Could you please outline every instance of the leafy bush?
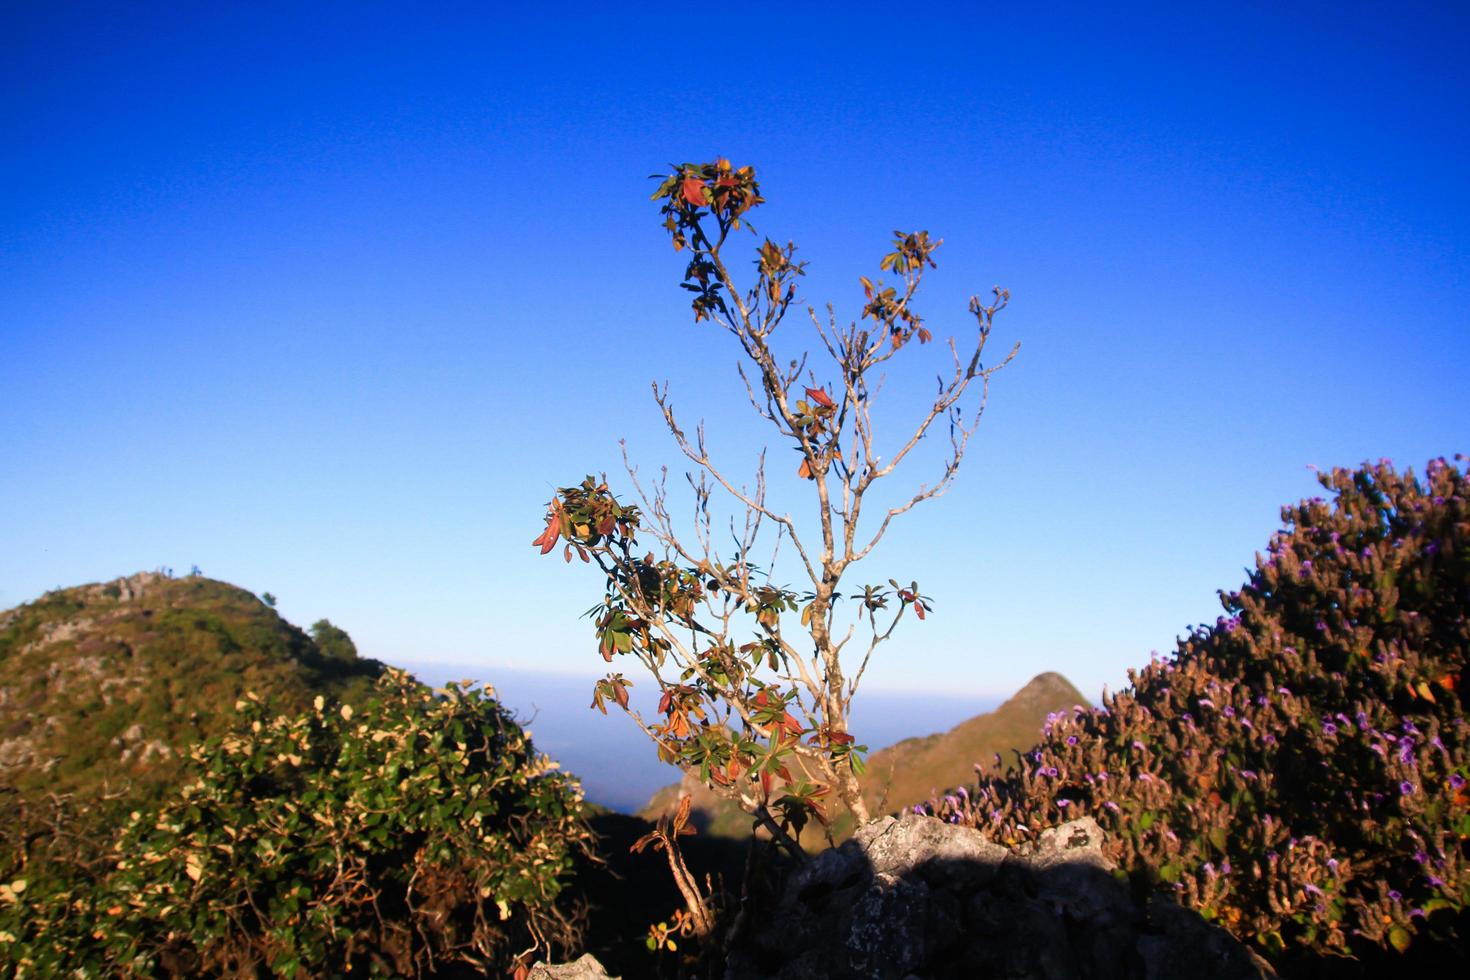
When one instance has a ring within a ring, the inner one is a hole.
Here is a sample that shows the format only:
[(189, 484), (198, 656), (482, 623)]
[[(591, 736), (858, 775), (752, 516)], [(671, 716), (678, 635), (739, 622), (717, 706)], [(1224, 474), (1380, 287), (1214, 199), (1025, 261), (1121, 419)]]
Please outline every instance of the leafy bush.
[(112, 869), (90, 882), (81, 867), (73, 884), (25, 881), (0, 895), (0, 957), (8, 957), (19, 975), (46, 976), (87, 963), (107, 972), (143, 976), (199, 974), (321, 976), (360, 971), (373, 975), (416, 975), (456, 962), (483, 969), (503, 968), (520, 954), (570, 945), (578, 930), (562, 895), (573, 860), (589, 840), (578, 786), (541, 755), (498, 703), (481, 691), (451, 686), (437, 695), (397, 671), (387, 671), (365, 707), (329, 706), (322, 697), (303, 715), (270, 717), (263, 705), (248, 698), (236, 706), (241, 720), (231, 731), (193, 750), (193, 779), (155, 813), (133, 813), (116, 846)]
[(1272, 953), (1290, 949), (1336, 954), (1407, 949), (1417, 936), (1444, 937), (1470, 899), (1467, 839), (1470, 835), (1470, 753), (1464, 672), (1470, 637), (1470, 487), (1458, 463), (1430, 462), (1423, 482), (1382, 463), (1319, 476), (1336, 500), (1311, 499), (1282, 511), (1285, 524), (1240, 591), (1221, 595), (1225, 616), (1180, 641), (1176, 655), (1130, 675), (1131, 686), (1100, 708), (1053, 715), (1043, 742), (1014, 768), (983, 777), (973, 793), (958, 791), (933, 805), (939, 814), (1014, 841), (1087, 813), (1111, 831), (1112, 856), (1133, 875), (1171, 888), (1181, 902)]

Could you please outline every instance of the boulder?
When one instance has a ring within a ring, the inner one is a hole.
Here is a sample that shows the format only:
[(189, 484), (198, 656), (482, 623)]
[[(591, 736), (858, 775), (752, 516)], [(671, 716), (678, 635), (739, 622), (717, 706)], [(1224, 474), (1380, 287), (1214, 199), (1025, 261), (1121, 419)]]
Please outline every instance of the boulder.
[(577, 960), (564, 964), (553, 964), (538, 962), (531, 967), (527, 980), (619, 980), (610, 977), (600, 962), (591, 953), (585, 953)]
[(1269, 967), (1221, 929), (1161, 897), (1141, 906), (1114, 874), (1114, 867), (1103, 851), (1103, 831), (1088, 817), (1045, 831), (1030, 845), (1010, 849), (974, 830), (908, 812), (868, 823), (841, 847), (818, 855), (787, 877), (769, 914), (727, 958), (727, 977), (738, 980), (772, 977), (788, 980), (864, 978), (982, 977), (1112, 980), (1189, 976), (1209, 980), (1257, 980), (1274, 976)]

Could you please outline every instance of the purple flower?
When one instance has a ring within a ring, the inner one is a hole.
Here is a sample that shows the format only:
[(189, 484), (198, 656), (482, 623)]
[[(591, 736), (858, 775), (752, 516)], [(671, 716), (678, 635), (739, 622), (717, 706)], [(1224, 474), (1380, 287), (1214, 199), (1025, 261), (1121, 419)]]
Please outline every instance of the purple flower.
[(1387, 895), (1390, 900), (1394, 902), (1399, 902), (1402, 898), (1401, 892), (1394, 890), (1389, 890)]
[(1430, 886), (1436, 888), (1443, 888), (1445, 884), (1443, 880), (1430, 874), (1426, 879)]
[(1337, 859), (1333, 858), (1326, 862), (1327, 866), (1332, 873), (1336, 875), (1339, 867), (1339, 863)]
[(1147, 782), (1152, 781), (1153, 777), (1147, 772), (1141, 772), (1136, 775), (1137, 780)]
[(1320, 896), (1323, 894), (1320, 888), (1310, 883), (1304, 883), (1302, 887), (1304, 891), (1314, 895)]
[(1323, 733), (1330, 736), (1335, 736), (1338, 730), (1336, 725), (1331, 722), (1323, 723), (1322, 729)]
[(1077, 736), (1074, 735), (1067, 738), (1066, 743), (1070, 746), (1074, 746), (1078, 744), (1079, 740)]
[(1205, 697), (1201, 697), (1197, 702), (1200, 707), (1216, 707), (1212, 699)]
[[(1282, 686), (1277, 689), (1278, 694), (1284, 697), (1292, 697), (1292, 692), (1284, 686)], [(1295, 652), (1289, 647), (1285, 649), (1289, 652)]]
[(1437, 554), (1439, 550), (1438, 542), (1430, 541), (1425, 546), (1423, 550), (1426, 555), (1432, 556)]
[(1227, 704), (1222, 710), (1222, 713), (1227, 717), (1235, 717), (1235, 710), (1232, 706)]
[(1120, 809), (1117, 803), (1113, 801), (1109, 800), (1104, 803), (1104, 807), (1108, 809), (1112, 810), (1116, 812)]
[(1451, 774), (1449, 781), (1452, 788), (1456, 790), (1464, 789), (1466, 782), (1466, 778), (1458, 773)]
[(1058, 807), (1064, 809), (1071, 805), (1071, 801), (1067, 799), (1059, 799), (1055, 801)]
[(924, 815), (924, 810), (922, 806), (917, 804), (912, 807), (914, 813), (917, 815)]
[(1412, 795), (1414, 791), (1414, 787), (1412, 783), (1408, 781), (1402, 781), (1399, 786), (1401, 795), (1407, 796)]

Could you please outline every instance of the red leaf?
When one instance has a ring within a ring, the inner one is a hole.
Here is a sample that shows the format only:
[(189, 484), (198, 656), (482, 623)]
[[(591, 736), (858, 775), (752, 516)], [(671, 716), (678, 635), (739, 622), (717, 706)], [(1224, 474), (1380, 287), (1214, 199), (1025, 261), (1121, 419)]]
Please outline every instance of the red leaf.
[(834, 407), (834, 403), (823, 388), (817, 388), (808, 387), (804, 389), (808, 397), (814, 401), (819, 405), (826, 408), (830, 408)]
[(683, 181), (681, 192), (686, 202), (695, 207), (703, 206), (706, 202), (706, 189), (702, 180), (694, 176), (686, 176)]
[(629, 702), (626, 687), (621, 684), (614, 684), (613, 687), (614, 698), (621, 707), (626, 710)]
[(672, 690), (665, 690), (659, 702), (658, 707), (659, 713), (669, 714), (672, 698), (673, 694)]
[(810, 468), (808, 460), (803, 459), (799, 467), (797, 474), (799, 478), (806, 479), (814, 479), (814, 474)]
[(781, 723), (788, 732), (794, 735), (800, 735), (803, 730), (803, 724), (788, 712), (785, 712), (783, 717)]
[(925, 618), (925, 609), (922, 602), (915, 602), (914, 607), (918, 619), (922, 622)]
[(532, 541), (532, 545), (540, 547), (542, 555), (549, 554), (554, 548), (559, 538), (560, 531), (557, 520), (553, 517), (548, 517), (548, 523), (542, 534)]

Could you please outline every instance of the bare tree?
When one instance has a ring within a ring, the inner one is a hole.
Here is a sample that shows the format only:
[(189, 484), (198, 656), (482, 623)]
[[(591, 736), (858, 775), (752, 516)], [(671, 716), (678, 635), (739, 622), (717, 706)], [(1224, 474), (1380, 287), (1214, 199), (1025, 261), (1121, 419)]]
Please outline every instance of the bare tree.
[[(806, 310), (820, 343), (810, 369), (807, 354), (783, 364), (771, 341), (797, 300), (796, 280), (805, 273), (794, 246), (766, 239), (756, 248), (755, 280), (743, 289), (727, 263), (726, 246), (762, 199), (753, 169), (721, 161), (677, 166), (654, 193), (675, 249), (690, 253), (682, 287), (692, 292), (695, 321), (709, 320), (733, 337), (743, 356), (739, 371), (754, 410), (800, 457), (797, 475), (810, 485), (814, 514), (801, 521), (768, 498), (764, 451), (750, 480), (736, 480), (712, 459), (701, 422), (690, 435), (677, 416), (666, 386), (654, 385), (653, 396), (680, 451), (690, 462), (695, 518), (681, 531), (671, 514), (666, 472), (649, 484), (623, 454), (637, 504), (620, 503), (600, 479), (561, 489), (549, 505), (546, 528), (533, 544), (596, 564), (607, 578), (605, 599), (591, 611), (605, 660), (631, 655), (652, 675), (661, 695), (655, 717), (629, 708), (627, 677), (614, 672), (595, 686), (594, 707), (618, 703), (657, 744), (661, 755), (738, 802), (789, 847), (812, 814), (825, 822), (824, 799), (833, 793), (860, 823), (869, 817), (859, 786), (864, 751), (848, 730), (850, 707), (870, 659), (911, 610), (921, 621), (931, 607), (915, 583), (841, 587), (852, 566), (869, 556), (899, 516), (951, 486), (984, 410), (991, 377), (1014, 358), (1019, 343), (995, 363), (983, 359), (995, 315), (1007, 304), (1008, 292), (997, 287), (990, 303), (970, 299), (976, 333), (962, 346), (952, 340), (932, 401), (923, 402), (897, 441), (881, 441), (872, 416), (886, 363), (933, 338), (911, 303), (940, 243), (925, 232), (895, 233), (894, 248), (879, 264), (888, 279), (861, 279), (865, 302), (859, 319), (840, 326), (832, 307)], [(880, 506), (865, 509), (871, 493), (937, 431), (949, 442), (930, 480)], [(720, 495), (735, 503), (729, 550), (718, 544), (710, 500)], [(772, 576), (783, 546), (805, 580), (799, 589), (776, 583)], [(638, 544), (639, 533), (654, 540), (657, 553)]]

